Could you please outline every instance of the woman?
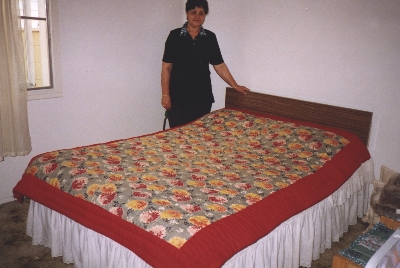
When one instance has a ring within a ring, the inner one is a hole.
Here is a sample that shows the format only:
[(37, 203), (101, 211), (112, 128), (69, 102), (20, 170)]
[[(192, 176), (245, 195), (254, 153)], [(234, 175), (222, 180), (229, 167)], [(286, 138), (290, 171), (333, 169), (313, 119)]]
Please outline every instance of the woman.
[(237, 84), (223, 60), (217, 40), (216, 35), (212, 32), (203, 28), (203, 24), (208, 13), (208, 2), (205, 0), (188, 0), (186, 4), (187, 22), (181, 27), (171, 31), (166, 41), (162, 65), (161, 79), (162, 93), (161, 104), (167, 111), (170, 128), (182, 125), (192, 121), (210, 112), (214, 98), (212, 92), (209, 64), (213, 65), (216, 72), (226, 83), (236, 90), (245, 94), (250, 90), (245, 87)]

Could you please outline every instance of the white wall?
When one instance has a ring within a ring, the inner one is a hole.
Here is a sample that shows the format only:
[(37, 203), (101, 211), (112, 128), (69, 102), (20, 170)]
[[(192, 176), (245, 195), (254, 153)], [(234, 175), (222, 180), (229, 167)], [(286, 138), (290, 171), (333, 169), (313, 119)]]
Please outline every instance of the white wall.
[[(236, 1), (209, 0), (210, 10), (204, 26), (216, 33), (226, 62), (237, 81), (255, 91), (371, 111), (374, 115), (370, 144), (370, 151), (375, 163), (375, 174), (379, 174), (381, 164), (400, 172), (400, 111), (399, 107), (400, 93), (400, 2), (395, 0), (275, 1), (240, 0)], [(161, 130), (163, 111), (160, 106), (160, 69), (164, 43), (169, 31), (184, 23), (184, 0), (176, 1), (142, 0), (129, 1), (115, 0), (58, 0), (59, 21), (60, 63), (56, 76), (61, 80), (64, 94), (62, 98), (32, 101), (28, 104), (33, 150), (27, 157), (8, 158), (0, 164), (0, 203), (13, 200), (11, 190), (20, 178), (30, 159), (40, 153), (63, 148), (67, 148), (135, 136)], [(214, 109), (223, 108), (225, 83), (212, 72), (213, 86), (216, 99)]]
[[(209, 0), (211, 8), (206, 23), (217, 34), (224, 58), (238, 82), (244, 84), (255, 91), (311, 101), (319, 102), (374, 112), (369, 149), (375, 164), (375, 174), (378, 179), (381, 165), (385, 165), (400, 173), (400, 15), (400, 0), (358, 0), (314, 1), (308, 0), (288, 1), (259, 1), (255, 0), (239, 1), (225, 1)], [(223, 108), (223, 93), (219, 92), (215, 108)], [(225, 86), (214, 77), (214, 89), (220, 89)]]
[(136, 136), (162, 130), (164, 112), (161, 106), (160, 74), (164, 43), (170, 30), (180, 26), (184, 21), (184, 12), (183, 1), (137, 0), (133, 1), (115, 0), (92, 0), (88, 1), (72, 0), (52, 0), (54, 11), (52, 15), (58, 23), (54, 25), (55, 29), (54, 37), (59, 44), (53, 53), (60, 58), (56, 67), (56, 86), (63, 85), (63, 97), (59, 98), (29, 101), (28, 106), (30, 130), (33, 150), (27, 157), (6, 158), (4, 162), (0, 162), (0, 203), (12, 201), (12, 189), (21, 177), (28, 163), (35, 155), (53, 150), (91, 144)]

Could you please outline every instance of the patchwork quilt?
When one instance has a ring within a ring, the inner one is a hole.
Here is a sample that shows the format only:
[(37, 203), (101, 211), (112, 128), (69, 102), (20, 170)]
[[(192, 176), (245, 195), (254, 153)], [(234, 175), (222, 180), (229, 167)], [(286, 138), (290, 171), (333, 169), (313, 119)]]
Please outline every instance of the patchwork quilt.
[(219, 267), (237, 252), (260, 239), (285, 220), (324, 199), (340, 187), (369, 156), (368, 150), (354, 135), (337, 129), (332, 129), (308, 123), (291, 121), (281, 118), (263, 116), (238, 110), (222, 109), (211, 113), (189, 124), (163, 132), (106, 143), (49, 152), (33, 158), (21, 180), (14, 189), (14, 196), (21, 201), (26, 196), (67, 216), (81, 224), (113, 239), (128, 248), (152, 266), (191, 267)]

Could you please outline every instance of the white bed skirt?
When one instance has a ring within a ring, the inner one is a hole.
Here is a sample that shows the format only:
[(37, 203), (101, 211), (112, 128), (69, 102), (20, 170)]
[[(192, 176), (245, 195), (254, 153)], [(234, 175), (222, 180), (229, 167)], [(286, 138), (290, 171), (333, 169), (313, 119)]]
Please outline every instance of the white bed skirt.
[[(336, 241), (348, 230), (348, 226), (356, 224), (357, 217), (362, 218), (368, 209), (371, 183), (374, 179), (373, 163), (371, 158), (361, 166), (345, 184), (330, 196), (312, 207), (292, 217), (280, 225), (267, 235), (254, 244), (240, 251), (225, 263), (223, 267), (237, 268), (248, 267), (297, 267), (301, 266), (310, 267), (312, 260), (318, 259), (320, 255)], [(51, 248), (53, 257), (62, 256), (65, 263), (74, 263), (74, 267), (151, 267), (131, 251), (112, 240), (79, 224), (72, 220), (38, 203), (31, 200), (27, 223), (27, 234), (32, 237), (34, 246), (38, 244)]]

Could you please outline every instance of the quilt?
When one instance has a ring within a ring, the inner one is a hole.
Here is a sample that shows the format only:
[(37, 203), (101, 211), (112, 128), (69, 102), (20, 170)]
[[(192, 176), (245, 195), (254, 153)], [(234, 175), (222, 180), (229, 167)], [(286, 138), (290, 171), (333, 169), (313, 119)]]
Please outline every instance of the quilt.
[(122, 140), (46, 153), (33, 158), (21, 180), (14, 189), (15, 198), (21, 200), (25, 195), (65, 215), (87, 227), (108, 236), (133, 251), (152, 266), (191, 267), (218, 267), (237, 252), (266, 235), (283, 221), (322, 200), (340, 187), (362, 163), (369, 159), (368, 149), (353, 135), (340, 130), (274, 117), (267, 117), (238, 110), (222, 109), (211, 113), (187, 125), (162, 132)]

